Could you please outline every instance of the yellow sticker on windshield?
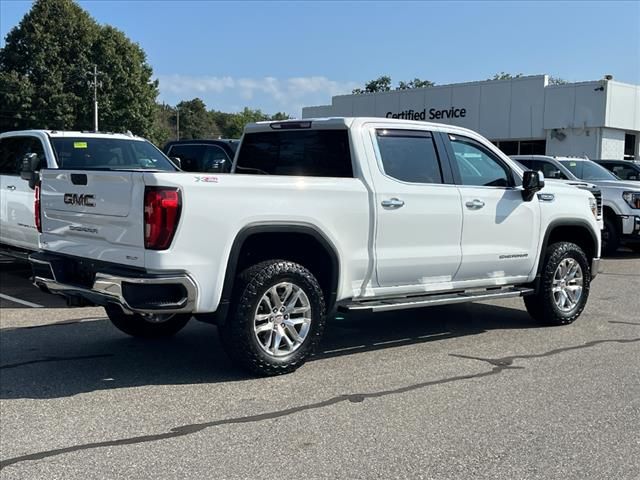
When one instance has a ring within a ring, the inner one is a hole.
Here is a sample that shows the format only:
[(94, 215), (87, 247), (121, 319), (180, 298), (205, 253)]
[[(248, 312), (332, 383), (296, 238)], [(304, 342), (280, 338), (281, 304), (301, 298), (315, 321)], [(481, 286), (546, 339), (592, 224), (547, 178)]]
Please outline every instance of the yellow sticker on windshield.
[(88, 148), (87, 143), (88, 142), (74, 142), (74, 148), (77, 149), (84, 149)]

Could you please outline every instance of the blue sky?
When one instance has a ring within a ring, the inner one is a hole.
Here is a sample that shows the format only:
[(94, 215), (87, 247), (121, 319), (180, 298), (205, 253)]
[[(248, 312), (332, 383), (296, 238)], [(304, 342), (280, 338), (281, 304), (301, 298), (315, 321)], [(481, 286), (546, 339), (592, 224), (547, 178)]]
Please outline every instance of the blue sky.
[[(271, 113), (279, 110), (298, 116), (302, 106), (330, 103), (332, 95), (345, 93), (371, 79), (387, 73), (396, 81), (418, 77), (442, 84), (485, 79), (500, 71), (529, 74), (547, 73), (572, 81), (600, 79), (604, 74), (613, 74), (616, 80), (640, 84), (640, 2), (588, 1), (540, 2), (365, 2), (285, 2), (131, 1), (94, 0), (78, 2), (99, 22), (114, 25), (143, 47), (160, 83), (160, 100), (173, 104), (183, 99), (202, 98), (208, 107), (226, 111), (236, 111), (247, 105)], [(0, 5), (0, 31), (2, 39), (30, 8), (31, 1), (1, 0)]]

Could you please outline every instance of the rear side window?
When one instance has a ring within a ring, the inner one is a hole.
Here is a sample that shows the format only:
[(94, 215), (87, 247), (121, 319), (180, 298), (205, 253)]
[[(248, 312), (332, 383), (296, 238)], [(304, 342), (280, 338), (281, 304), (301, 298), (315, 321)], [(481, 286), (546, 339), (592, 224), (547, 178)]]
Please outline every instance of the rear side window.
[(443, 179), (438, 158), (432, 136), (429, 132), (415, 130), (393, 130), (381, 129), (376, 131), (377, 141), (384, 170), (387, 175), (404, 182), (439, 184), (443, 183)]
[(216, 145), (194, 144), (185, 144), (181, 145), (173, 145), (169, 151), (169, 156), (181, 158), (181, 168), (186, 171), (197, 172), (213, 172), (226, 171), (230, 166), (230, 161), (229, 157), (223, 149)]
[(353, 177), (353, 172), (347, 130), (297, 130), (293, 131), (282, 131), (251, 133), (245, 134), (239, 153), (236, 169), (237, 173), (298, 176), (341, 177)]

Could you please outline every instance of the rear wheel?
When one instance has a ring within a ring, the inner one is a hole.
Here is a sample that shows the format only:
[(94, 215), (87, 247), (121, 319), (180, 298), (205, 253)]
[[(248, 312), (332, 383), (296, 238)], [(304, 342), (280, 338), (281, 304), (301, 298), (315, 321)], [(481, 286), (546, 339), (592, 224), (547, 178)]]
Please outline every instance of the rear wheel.
[(323, 293), (313, 274), (303, 266), (286, 260), (268, 260), (248, 268), (237, 279), (231, 314), (225, 323), (219, 327), (220, 336), (226, 351), (233, 360), (246, 369), (258, 375), (269, 376), (287, 373), (299, 368), (313, 352), (323, 334), (325, 322), (325, 306)]
[(125, 314), (119, 306), (115, 305), (109, 305), (104, 308), (110, 320), (118, 329), (127, 334), (135, 337), (148, 338), (156, 338), (172, 336), (185, 327), (192, 315), (188, 314)]
[(526, 308), (532, 317), (543, 323), (553, 325), (564, 325), (572, 323), (580, 316), (586, 304), (589, 294), (591, 274), (587, 258), (583, 251), (578, 245), (568, 242), (557, 242), (548, 247), (545, 256), (539, 290), (537, 294), (528, 296), (524, 298)]
[(615, 222), (613, 219), (606, 217), (604, 220), (604, 228), (601, 233), (602, 243), (602, 251), (603, 255), (610, 256), (615, 255), (620, 245), (620, 239), (617, 227)]

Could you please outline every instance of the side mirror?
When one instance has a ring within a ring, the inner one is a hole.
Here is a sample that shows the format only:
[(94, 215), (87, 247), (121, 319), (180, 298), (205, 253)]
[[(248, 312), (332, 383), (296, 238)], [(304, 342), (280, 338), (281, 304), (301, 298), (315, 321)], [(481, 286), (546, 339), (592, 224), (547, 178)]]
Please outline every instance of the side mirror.
[(523, 179), (523, 190), (522, 192), (523, 200), (528, 202), (532, 200), (536, 192), (544, 188), (545, 184), (543, 172), (535, 171), (531, 171), (529, 170), (524, 172)]
[(36, 153), (26, 154), (22, 161), (22, 166), (21, 170), (20, 175), (22, 179), (28, 181), (29, 187), (34, 190), (39, 178), (39, 173), (40, 161)]
[(180, 169), (182, 169), (181, 160), (179, 157), (169, 157), (172, 162), (176, 166)]

